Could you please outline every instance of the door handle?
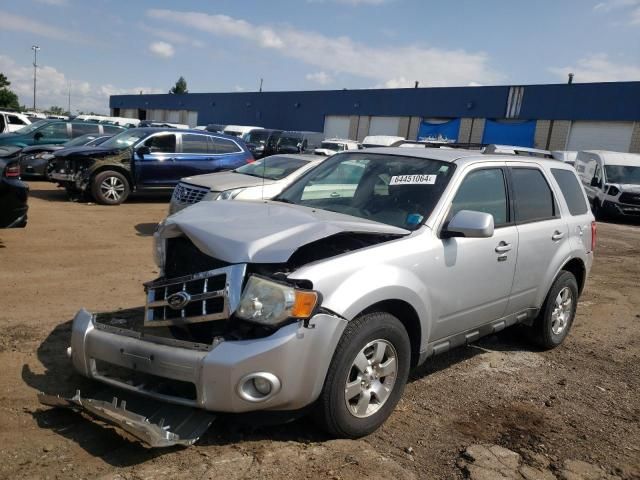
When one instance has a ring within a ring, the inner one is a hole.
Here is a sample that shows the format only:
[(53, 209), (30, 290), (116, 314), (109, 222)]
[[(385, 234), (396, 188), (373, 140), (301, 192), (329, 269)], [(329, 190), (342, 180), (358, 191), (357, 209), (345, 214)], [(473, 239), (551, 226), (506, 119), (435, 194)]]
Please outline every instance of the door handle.
[(495, 247), (495, 252), (498, 253), (504, 253), (510, 251), (512, 248), (511, 244), (501, 241), (499, 245)]
[(552, 240), (555, 241), (561, 240), (565, 235), (564, 233), (556, 230), (552, 236)]
[(330, 197), (335, 198), (340, 197), (340, 194), (337, 192), (332, 192), (330, 195)]

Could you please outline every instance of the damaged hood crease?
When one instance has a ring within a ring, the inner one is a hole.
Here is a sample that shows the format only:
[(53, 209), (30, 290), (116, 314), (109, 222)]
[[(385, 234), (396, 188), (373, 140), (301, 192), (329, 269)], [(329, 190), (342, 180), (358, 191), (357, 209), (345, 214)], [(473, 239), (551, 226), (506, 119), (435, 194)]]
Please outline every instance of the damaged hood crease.
[(334, 212), (271, 201), (218, 201), (199, 203), (167, 218), (160, 226), (157, 233), (161, 238), (179, 237), (183, 235), (190, 239), (197, 248), (209, 256), (231, 263), (285, 263), (298, 248), (315, 241), (342, 233), (366, 233), (388, 235), (408, 235), (410, 231), (397, 227)]

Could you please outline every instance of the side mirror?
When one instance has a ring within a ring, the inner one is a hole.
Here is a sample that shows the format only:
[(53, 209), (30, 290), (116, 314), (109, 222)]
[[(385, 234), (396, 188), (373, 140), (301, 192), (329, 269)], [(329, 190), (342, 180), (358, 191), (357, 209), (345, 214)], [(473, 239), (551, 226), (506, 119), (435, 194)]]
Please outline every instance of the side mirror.
[(140, 157), (144, 157), (144, 155), (147, 155), (151, 153), (150, 147), (146, 146), (141, 146), (136, 150), (136, 154)]
[(597, 177), (593, 177), (590, 183), (590, 186), (595, 187), (601, 187), (601, 182)]
[(494, 220), (492, 215), (487, 213), (468, 210), (462, 210), (457, 213), (453, 217), (442, 231), (442, 236), (445, 238), (455, 237), (476, 238), (488, 238), (493, 236), (494, 230)]

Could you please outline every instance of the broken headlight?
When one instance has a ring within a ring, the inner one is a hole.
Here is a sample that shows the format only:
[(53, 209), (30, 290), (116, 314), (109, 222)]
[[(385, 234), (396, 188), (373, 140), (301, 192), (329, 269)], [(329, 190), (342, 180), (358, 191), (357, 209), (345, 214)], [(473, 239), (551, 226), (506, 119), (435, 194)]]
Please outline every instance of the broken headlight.
[(297, 289), (291, 286), (275, 282), (256, 276), (251, 276), (243, 292), (236, 314), (241, 319), (275, 327), (289, 318), (304, 319), (310, 318), (314, 311), (318, 301), (318, 293), (314, 291)]
[[(154, 234), (153, 251), (153, 255), (155, 264), (159, 267), (161, 276), (163, 274), (165, 265), (166, 255), (166, 239), (159, 235), (158, 230)], [(161, 227), (162, 223), (158, 225), (158, 229)]]

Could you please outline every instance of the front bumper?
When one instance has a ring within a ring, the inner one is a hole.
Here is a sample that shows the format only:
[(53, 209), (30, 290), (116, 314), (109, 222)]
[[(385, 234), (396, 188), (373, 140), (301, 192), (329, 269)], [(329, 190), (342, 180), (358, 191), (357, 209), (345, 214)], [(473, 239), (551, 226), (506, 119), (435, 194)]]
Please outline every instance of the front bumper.
[(607, 215), (614, 216), (640, 217), (640, 205), (627, 204), (618, 202), (604, 201), (602, 207), (604, 211)]
[(55, 171), (50, 173), (50, 178), (53, 180), (65, 182), (75, 182), (78, 175), (74, 174), (60, 173)]
[[(135, 336), (107, 331), (94, 321), (94, 316), (85, 310), (80, 310), (73, 321), (71, 345), (71, 360), (76, 370), (86, 376), (118, 388), (174, 404), (220, 412), (244, 412), (260, 410), (297, 410), (310, 404), (318, 398), (334, 351), (346, 325), (346, 320), (327, 314), (317, 314), (309, 322), (313, 328), (304, 327), (302, 322), (286, 325), (267, 337), (262, 338), (214, 343), (208, 351), (157, 343)], [(192, 386), (193, 395), (185, 396), (162, 393), (148, 386), (110, 375), (100, 368), (106, 364), (114, 366), (121, 371), (148, 375), (152, 378)], [(267, 373), (279, 379), (279, 388), (262, 400), (250, 400), (241, 395), (240, 386), (244, 378), (255, 373)]]

